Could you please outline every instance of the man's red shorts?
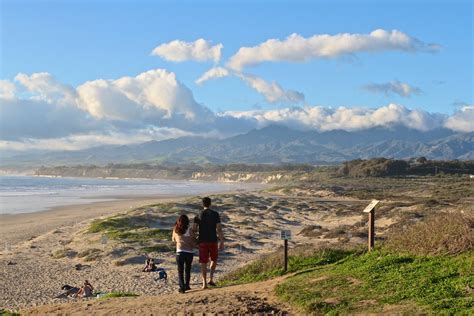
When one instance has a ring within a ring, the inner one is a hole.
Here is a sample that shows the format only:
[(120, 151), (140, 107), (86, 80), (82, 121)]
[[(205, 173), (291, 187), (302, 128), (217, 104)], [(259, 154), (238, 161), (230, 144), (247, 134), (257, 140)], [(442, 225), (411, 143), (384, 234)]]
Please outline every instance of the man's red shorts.
[(209, 242), (211, 243), (206, 242), (203, 242), (199, 243), (199, 262), (202, 263), (208, 263), (209, 259), (210, 256), (211, 260), (211, 261), (216, 262), (218, 257), (218, 243), (216, 242)]

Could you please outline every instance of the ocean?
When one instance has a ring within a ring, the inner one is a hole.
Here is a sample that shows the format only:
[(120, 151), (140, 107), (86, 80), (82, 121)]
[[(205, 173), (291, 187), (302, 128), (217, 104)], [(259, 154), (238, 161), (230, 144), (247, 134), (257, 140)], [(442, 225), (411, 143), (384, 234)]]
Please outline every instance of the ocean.
[(135, 179), (103, 179), (81, 178), (65, 178), (18, 176), (0, 176), (0, 214), (13, 214), (43, 211), (54, 207), (120, 199), (126, 197), (154, 197), (178, 195), (195, 195), (231, 191), (250, 188), (252, 184), (204, 182), (179, 180)]

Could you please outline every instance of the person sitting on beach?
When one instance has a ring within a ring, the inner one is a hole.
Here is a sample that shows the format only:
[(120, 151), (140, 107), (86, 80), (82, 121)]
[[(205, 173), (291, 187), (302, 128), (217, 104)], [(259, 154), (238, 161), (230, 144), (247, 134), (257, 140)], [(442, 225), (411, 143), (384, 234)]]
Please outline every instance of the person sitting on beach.
[(147, 258), (145, 262), (145, 264), (142, 270), (142, 272), (150, 272), (150, 263), (151, 259), (149, 258)]
[[(202, 283), (203, 281), (202, 289), (207, 288), (207, 284), (211, 286), (215, 286), (213, 279), (217, 264), (218, 250), (224, 250), (224, 240), (221, 222), (219, 214), (215, 211), (210, 209), (211, 204), (211, 200), (208, 196), (202, 199), (204, 209), (200, 213), (194, 220), (194, 231), (199, 231), (199, 261), (201, 265)], [(207, 283), (207, 266), (210, 257), (211, 262), (210, 265), (210, 276), (209, 283)], [(219, 241), (219, 248), (218, 245), (218, 239)]]
[(190, 290), (190, 282), (191, 268), (193, 259), (194, 237), (194, 233), (190, 226), (189, 218), (185, 215), (181, 215), (176, 222), (172, 234), (172, 241), (176, 242), (176, 260), (178, 268), (179, 290), (180, 293), (184, 293), (188, 290)]
[(146, 259), (145, 265), (143, 269), (142, 268), (142, 272), (152, 272), (157, 271), (158, 268), (157, 267), (155, 263), (154, 264), (154, 259), (150, 258)]
[(83, 286), (82, 286), (77, 294), (78, 297), (92, 297), (93, 295), (93, 291), (94, 289), (90, 282), (87, 280), (86, 279)]
[(74, 287), (69, 285), (63, 285), (61, 289), (67, 292), (65, 292), (55, 297), (56, 298), (66, 298), (70, 296), (76, 296), (77, 294), (80, 290), (78, 287)]

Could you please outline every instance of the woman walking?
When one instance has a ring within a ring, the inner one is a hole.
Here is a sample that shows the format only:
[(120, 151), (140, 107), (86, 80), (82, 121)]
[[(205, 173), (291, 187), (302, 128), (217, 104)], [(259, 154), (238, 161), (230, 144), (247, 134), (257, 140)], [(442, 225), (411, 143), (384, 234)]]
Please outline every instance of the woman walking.
[(173, 230), (172, 239), (176, 244), (176, 260), (178, 267), (179, 289), (179, 293), (184, 293), (188, 290), (190, 290), (190, 280), (191, 268), (193, 259), (194, 237), (194, 233), (192, 229), (189, 224), (189, 218), (185, 215), (181, 215), (176, 222)]

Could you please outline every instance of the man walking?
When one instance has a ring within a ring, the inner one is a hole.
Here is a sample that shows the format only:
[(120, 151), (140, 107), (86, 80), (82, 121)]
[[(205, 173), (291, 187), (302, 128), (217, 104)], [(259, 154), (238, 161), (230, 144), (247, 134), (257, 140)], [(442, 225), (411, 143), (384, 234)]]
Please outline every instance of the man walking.
[[(199, 243), (199, 261), (201, 265), (201, 271), (203, 284), (202, 289), (207, 288), (207, 283), (211, 286), (215, 286), (213, 279), (217, 263), (218, 254), (218, 250), (224, 250), (224, 240), (220, 217), (218, 213), (210, 209), (211, 204), (211, 200), (208, 196), (202, 199), (204, 209), (200, 213), (194, 220), (194, 231), (199, 233), (198, 237)], [(207, 282), (207, 265), (210, 258), (210, 275), (209, 282)]]

